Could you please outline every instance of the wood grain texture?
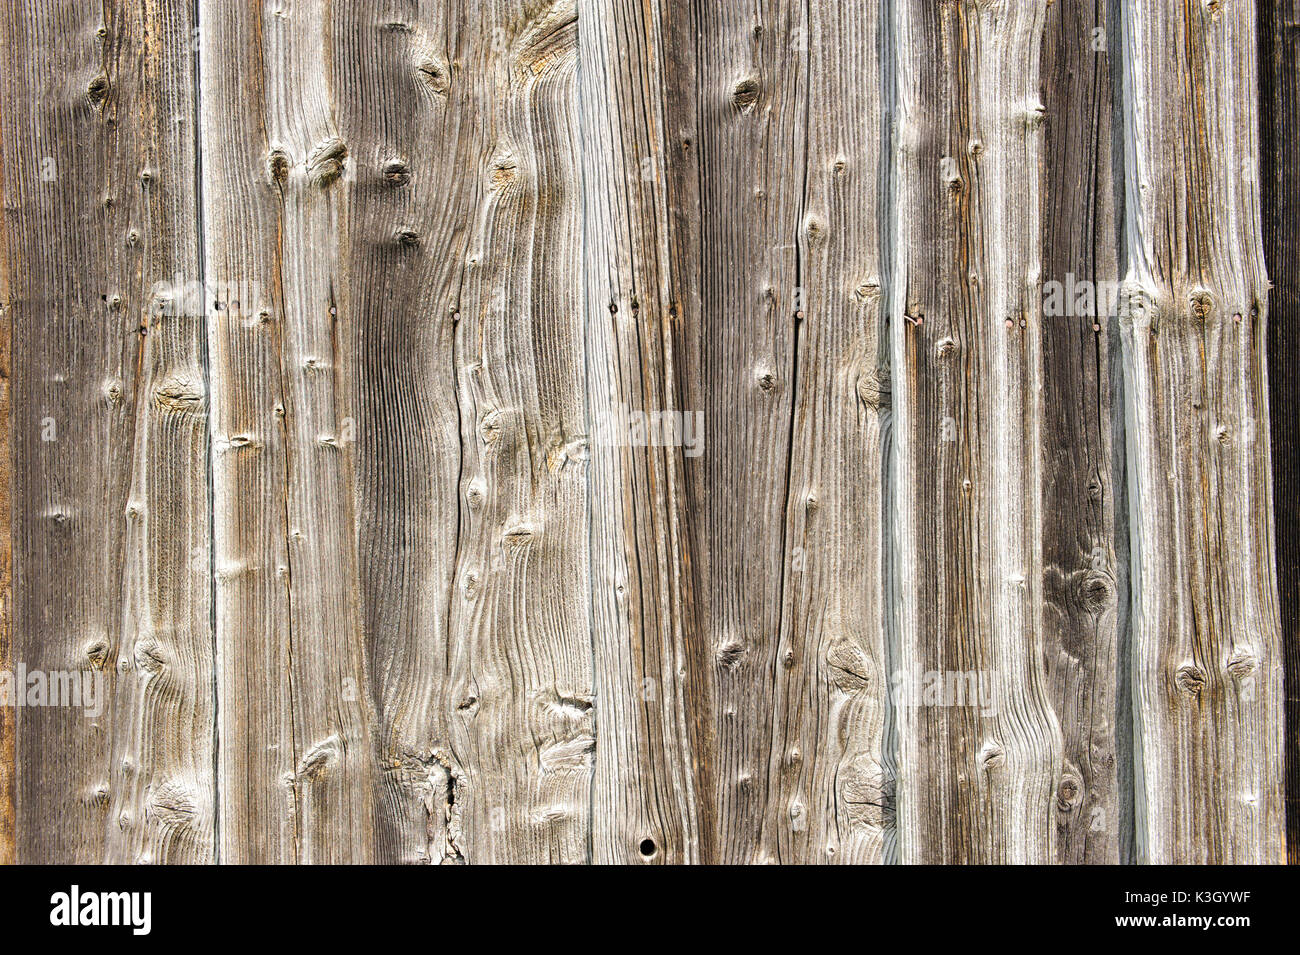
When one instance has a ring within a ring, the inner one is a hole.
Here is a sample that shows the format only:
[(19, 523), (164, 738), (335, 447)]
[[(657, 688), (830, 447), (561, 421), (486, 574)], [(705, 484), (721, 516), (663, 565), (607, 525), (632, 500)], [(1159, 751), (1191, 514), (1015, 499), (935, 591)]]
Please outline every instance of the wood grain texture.
[(103, 713), (93, 717), (86, 707), (25, 707), (17, 710), (16, 858), (25, 862), (210, 862), (214, 824), (212, 657), (208, 594), (207, 430), (201, 300), (195, 313), (163, 289), (198, 278), (195, 113), (190, 9), (174, 5), (50, 2), (7, 6), (3, 14), (4, 84), (0, 98), (3, 121), (7, 305), (13, 336), (12, 505), (14, 666), (103, 680)]
[(875, 60), (882, 40), (876, 3), (809, 3), (805, 23), (797, 23), (788, 46), (804, 59), (793, 68), (808, 75), (796, 268), (795, 337), (789, 389), (792, 411), (784, 525), (779, 641), (773, 667), (775, 700), (759, 861), (791, 863), (883, 861), (894, 852), (893, 768), (885, 750), (885, 718), (889, 674), (885, 656), (889, 561), (886, 475), (892, 437), (888, 332), (881, 309), (880, 201), (881, 99)]
[(696, 863), (718, 857), (712, 770), (714, 669), (719, 659), (704, 624), (706, 581), (694, 532), (686, 469), (694, 467), (685, 447), (632, 439), (633, 416), (704, 413), (688, 398), (687, 381), (699, 370), (700, 257), (699, 160), (694, 23), (687, 6), (668, 2), (649, 4), (583, 0), (578, 7), (582, 141), (585, 318), (591, 538), (591, 634), (597, 699), (595, 769), (592, 800), (592, 861), (599, 863)]
[(796, 378), (801, 249), (808, 241), (803, 175), (808, 151), (807, 53), (791, 40), (806, 27), (803, 3), (767, 0), (746, 11), (729, 5), (699, 4), (692, 8), (696, 39), (693, 148), (698, 149), (698, 307), (682, 315), (695, 360), (684, 375), (683, 408), (702, 411), (707, 451), (686, 467), (686, 493), (691, 505), (691, 553), (700, 573), (703, 635), (712, 648), (712, 769), (717, 863), (756, 862), (772, 764), (775, 671), (801, 662), (781, 631), (787, 558), (786, 513), (792, 491), (789, 479)]
[[(1044, 668), (1042, 549), (1042, 430), (1041, 185), (1044, 107), (1039, 99), (1039, 73), (1046, 4), (900, 3), (892, 21), (893, 258), (889, 294), (897, 447), (893, 477), (899, 668), (907, 696), (899, 701), (898, 831), (903, 862), (1042, 863), (1055, 858), (1056, 829), (1050, 808), (1061, 781), (1063, 741)], [(919, 688), (941, 679), (944, 693), (931, 699)]]
[(221, 803), (220, 856), (228, 862), (376, 862), (373, 821), (380, 783), (365, 695), (366, 679), (358, 619), (353, 493), (348, 452), (341, 439), (343, 379), (352, 321), (343, 294), (348, 274), (344, 246), (349, 224), (343, 174), (350, 159), (338, 126), (325, 3), (262, 6), (203, 4), (199, 13), (205, 62), (245, 64), (245, 68), (202, 70), (204, 273), (215, 290), (208, 312), (212, 418), (213, 529)]
[(1263, 248), (1272, 289), (1269, 294), (1267, 335), (1268, 387), (1274, 491), (1274, 523), (1280, 615), (1285, 661), (1285, 713), (1286, 839), (1289, 864), (1300, 864), (1300, 420), (1300, 378), (1294, 372), (1300, 365), (1300, 238), (1294, 224), (1300, 220), (1300, 97), (1300, 76), (1294, 68), (1300, 49), (1300, 3), (1295, 0), (1259, 0), (1257, 21), (1260, 80), (1260, 169)]
[(0, 667), (101, 674), (108, 697), (97, 718), (74, 708), (0, 707), (0, 861), (307, 863), (1060, 863), (1281, 861), (1296, 832), (1297, 695), (1293, 329), (1296, 300), (1296, 2), (1053, 0), (487, 0), (109, 2), (15, 0), (0, 12)]
[(464, 853), (470, 861), (579, 862), (588, 860), (595, 721), (589, 615), (585, 368), (579, 266), (582, 236), (576, 92), (577, 14), (572, 0), (494, 5), (451, 55), (467, 88), (457, 104), (485, 130), (481, 149), (466, 171), (477, 179), (458, 293), (456, 364), (461, 424), (461, 520), (452, 619), (452, 750), (464, 774), (464, 794), (456, 796), (466, 840)]
[(1142, 861), (1196, 863), (1278, 862), (1284, 858), (1282, 779), (1283, 665), (1274, 565), (1265, 343), (1269, 301), (1260, 230), (1259, 144), (1254, 10), (1251, 4), (1126, 4), (1122, 23), (1127, 275), (1121, 303), (1132, 560), (1137, 856)]
[(1114, 290), (1118, 279), (1120, 198), (1112, 142), (1117, 117), (1111, 73), (1118, 41), (1117, 5), (1103, 0), (1061, 0), (1049, 8), (1044, 30), (1040, 81), (1045, 118), (1041, 251), (1044, 287), (1042, 330), (1041, 530), (1044, 640), (1052, 703), (1061, 725), (1065, 763), (1054, 803), (1057, 862), (1113, 864), (1129, 857), (1132, 825), (1131, 766), (1127, 758), (1131, 722), (1128, 685), (1122, 674), (1120, 642), (1127, 625), (1127, 538), (1121, 404), (1111, 383), (1118, 375)]
[[(579, 304), (580, 194), (576, 169), (576, 11), (562, 2), (533, 11), (507, 3), (456, 18), (405, 4), (367, 12), (318, 3), (227, 17), (213, 8), (204, 46), (217, 61), (257, 54), (261, 72), (204, 74), (206, 221), (210, 270), (265, 292), (265, 299), (213, 315), (218, 640), (224, 733), (250, 745), (223, 752), (222, 782), (231, 822), (222, 832), (225, 858), (259, 851), (278, 861), (585, 861), (594, 735), (588, 628), (586, 477), (582, 456), (584, 373)], [(277, 840), (253, 838), (270, 826)]]
[[(13, 463), (11, 431), (11, 359), (13, 332), (9, 282), (8, 228), (6, 220), (0, 228), (0, 671), (13, 673), (14, 667), (12, 613), (12, 559), (11, 488)], [(9, 706), (0, 706), (0, 866), (13, 864), (15, 859), (16, 709)], [(6, 209), (4, 181), (5, 164), (0, 160), (0, 209)], [(0, 136), (4, 136), (4, 124), (0, 118)], [(4, 153), (3, 140), (0, 138), (0, 158)]]

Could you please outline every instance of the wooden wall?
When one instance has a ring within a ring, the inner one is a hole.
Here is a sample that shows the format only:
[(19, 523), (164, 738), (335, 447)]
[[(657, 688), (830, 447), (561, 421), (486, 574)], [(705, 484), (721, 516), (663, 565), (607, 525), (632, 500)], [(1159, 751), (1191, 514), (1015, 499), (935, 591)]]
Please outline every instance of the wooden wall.
[(14, 1), (0, 10), (0, 416), (6, 451), (0, 469), (0, 671), (71, 674), (103, 687), (102, 707), (0, 705), (0, 862), (982, 863), (1279, 862), (1300, 850), (1300, 660), (1295, 379), (1300, 183), (1296, 0), (760, 0), (747, 6), (696, 0)]

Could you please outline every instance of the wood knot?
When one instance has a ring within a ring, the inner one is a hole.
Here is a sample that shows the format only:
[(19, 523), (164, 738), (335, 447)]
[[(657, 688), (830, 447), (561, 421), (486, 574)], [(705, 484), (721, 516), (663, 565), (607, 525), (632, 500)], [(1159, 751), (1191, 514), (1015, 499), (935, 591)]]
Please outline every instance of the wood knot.
[(1236, 679), (1242, 679), (1251, 674), (1258, 667), (1258, 661), (1254, 653), (1249, 650), (1236, 650), (1229, 659), (1226, 665), (1227, 672)]
[(499, 411), (493, 410), (486, 413), (480, 421), (479, 426), (480, 439), (486, 444), (492, 444), (498, 440), (502, 430), (501, 415)]
[(1081, 802), (1082, 794), (1081, 780), (1072, 775), (1065, 775), (1059, 783), (1057, 793), (1057, 807), (1059, 811), (1068, 813)]
[(838, 689), (845, 692), (854, 692), (863, 690), (870, 686), (873, 669), (870, 659), (860, 647), (845, 637), (837, 637), (827, 653), (826, 662), (830, 669), (831, 680)]
[(154, 403), (161, 410), (174, 413), (200, 413), (204, 407), (204, 395), (201, 388), (182, 378), (172, 378), (163, 382), (154, 392)]
[(393, 185), (405, 185), (411, 178), (410, 171), (407, 163), (399, 159), (394, 159), (386, 163), (382, 169), (382, 174), (385, 181)]
[(1193, 664), (1186, 664), (1178, 668), (1175, 677), (1175, 682), (1179, 689), (1190, 696), (1199, 696), (1204, 686), (1206, 677), (1204, 671)]
[(308, 160), (307, 169), (309, 181), (322, 188), (331, 184), (341, 177), (345, 168), (344, 164), (348, 154), (347, 146), (341, 139), (334, 137), (324, 141), (315, 148)]
[(135, 663), (137, 668), (152, 675), (160, 673), (166, 664), (164, 653), (161, 646), (157, 642), (149, 640), (138, 643), (134, 652)]
[(1213, 298), (1206, 289), (1195, 289), (1190, 296), (1190, 304), (1193, 318), (1197, 323), (1202, 324), (1209, 318), (1213, 310)]
[(732, 104), (739, 112), (748, 114), (754, 111), (759, 101), (761, 94), (761, 88), (757, 78), (748, 77), (736, 83), (732, 91)]
[(809, 245), (813, 245), (819, 243), (826, 235), (826, 226), (817, 216), (810, 214), (804, 219), (803, 232)]
[(732, 639), (725, 641), (716, 648), (715, 655), (719, 665), (727, 669), (734, 670), (740, 665), (746, 653), (746, 646), (738, 640)]
[(496, 160), (492, 165), (490, 176), (492, 187), (499, 189), (507, 187), (516, 180), (518, 167), (514, 159), (507, 156)]
[(103, 671), (107, 662), (108, 652), (107, 642), (101, 640), (94, 641), (85, 648), (85, 652), (87, 659), (92, 667), (97, 670)]
[(419, 77), (425, 87), (431, 92), (438, 96), (443, 97), (447, 94), (450, 82), (450, 72), (445, 65), (435, 60), (423, 60), (417, 67)]
[(328, 772), (331, 766), (339, 761), (340, 753), (340, 741), (336, 734), (331, 736), (310, 748), (303, 756), (296, 770), (297, 778), (318, 779), (323, 778)]
[(290, 167), (290, 161), (286, 152), (281, 149), (273, 149), (269, 155), (268, 160), (268, 167), (272, 180), (281, 185), (287, 181)]
[(532, 543), (539, 533), (536, 527), (526, 524), (518, 524), (506, 530), (503, 536), (503, 541), (507, 546), (517, 548), (525, 547)]
[(1092, 615), (1101, 615), (1115, 603), (1115, 588), (1112, 578), (1107, 572), (1093, 569), (1084, 574), (1078, 583), (1077, 600), (1080, 607)]
[(197, 816), (197, 802), (191, 789), (175, 781), (168, 781), (159, 786), (150, 797), (148, 805), (149, 815), (165, 828), (182, 828), (190, 826)]
[(989, 740), (984, 743), (979, 752), (978, 759), (984, 770), (988, 771), (1005, 764), (1005, 751), (1002, 745), (995, 740)]
[(891, 382), (887, 369), (881, 368), (864, 373), (858, 378), (856, 390), (858, 399), (868, 408), (873, 409), (889, 408), (891, 401)]
[(878, 282), (873, 279), (869, 279), (856, 287), (853, 294), (857, 304), (864, 305), (879, 299), (880, 287)]
[(101, 108), (108, 96), (110, 89), (110, 84), (108, 78), (102, 74), (93, 78), (87, 86), (87, 96), (92, 106), (97, 109)]

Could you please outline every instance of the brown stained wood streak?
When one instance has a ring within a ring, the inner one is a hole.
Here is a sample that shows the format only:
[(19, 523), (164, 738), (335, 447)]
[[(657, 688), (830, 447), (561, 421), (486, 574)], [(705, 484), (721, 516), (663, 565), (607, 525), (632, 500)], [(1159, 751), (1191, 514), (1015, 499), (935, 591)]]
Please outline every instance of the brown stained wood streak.
[(202, 296), (191, 305), (169, 290), (199, 278), (195, 187), (196, 143), (190, 9), (187, 5), (41, 2), (7, 5), (0, 18), (5, 60), (0, 102), (4, 156), (7, 320), (13, 329), (12, 514), (14, 543), (11, 664), (49, 673), (61, 672), (98, 691), (98, 705), (25, 707), (16, 712), (16, 859), (21, 862), (203, 862), (212, 860), (214, 823), (213, 733)]
[(1059, 0), (1048, 9), (1040, 78), (1045, 115), (1042, 245), (1044, 290), (1041, 347), (1043, 402), (1041, 511), (1044, 640), (1052, 702), (1062, 727), (1065, 765), (1052, 808), (1056, 829), (1056, 861), (1073, 864), (1119, 862), (1131, 840), (1131, 767), (1126, 767), (1129, 704), (1126, 681), (1120, 678), (1120, 636), (1127, 619), (1127, 514), (1116, 494), (1124, 491), (1122, 435), (1117, 456), (1112, 430), (1122, 426), (1122, 406), (1115, 401), (1111, 377), (1117, 373), (1114, 298), (1106, 294), (1117, 287), (1119, 244), (1112, 133), (1117, 119), (1110, 75), (1115, 3), (1104, 0)]
[(1047, 4), (928, 3), (899, 2), (892, 11), (894, 248), (890, 304), (897, 445), (894, 472), (898, 609), (899, 840), (902, 862), (1041, 863), (1055, 859), (1056, 826), (1049, 809), (1062, 781), (1063, 742), (1043, 667), (1042, 467), (1037, 451), (1044, 426), (1041, 400), (1040, 194), (1044, 109), (1039, 99), (1039, 61)]
[(1260, 89), (1260, 177), (1264, 252), (1271, 286), (1268, 303), (1267, 353), (1277, 571), (1285, 664), (1285, 724), (1286, 828), (1288, 863), (1300, 865), (1300, 427), (1297, 419), (1300, 399), (1300, 275), (1300, 155), (1300, 73), (1295, 69), (1300, 52), (1300, 0), (1259, 0), (1258, 28)]
[(1269, 301), (1260, 230), (1259, 142), (1254, 7), (1250, 4), (1122, 4), (1127, 277), (1120, 307), (1129, 465), (1135, 710), (1137, 856), (1139, 861), (1195, 863), (1278, 863), (1285, 858), (1282, 770), (1284, 665), (1274, 567), (1265, 357)]

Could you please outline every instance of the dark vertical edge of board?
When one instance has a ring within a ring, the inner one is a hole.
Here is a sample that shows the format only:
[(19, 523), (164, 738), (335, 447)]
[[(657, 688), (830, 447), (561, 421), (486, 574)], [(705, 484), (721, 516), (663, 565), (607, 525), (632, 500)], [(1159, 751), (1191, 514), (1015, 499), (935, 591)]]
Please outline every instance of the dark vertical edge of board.
[(1300, 217), (1300, 75), (1295, 69), (1300, 36), (1300, 2), (1296, 0), (1258, 0), (1262, 214), (1264, 250), (1271, 287), (1268, 306), (1268, 392), (1272, 457), (1275, 548), (1285, 666), (1285, 782), (1287, 862), (1300, 865), (1300, 437), (1297, 433), (1297, 411), (1300, 406), (1300, 233), (1296, 230)]

